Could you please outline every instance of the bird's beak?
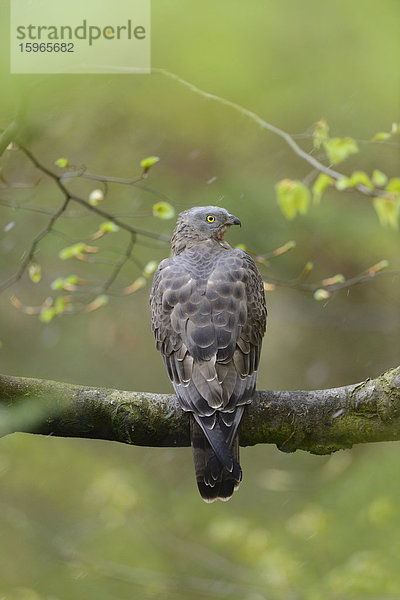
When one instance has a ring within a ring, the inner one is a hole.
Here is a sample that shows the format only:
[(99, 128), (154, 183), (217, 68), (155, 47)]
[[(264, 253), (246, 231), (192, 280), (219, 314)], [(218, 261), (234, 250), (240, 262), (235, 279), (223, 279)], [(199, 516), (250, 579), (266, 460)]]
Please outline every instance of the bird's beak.
[(229, 218), (227, 222), (228, 225), (239, 225), (241, 228), (241, 223), (240, 219), (239, 219), (233, 215), (229, 215)]

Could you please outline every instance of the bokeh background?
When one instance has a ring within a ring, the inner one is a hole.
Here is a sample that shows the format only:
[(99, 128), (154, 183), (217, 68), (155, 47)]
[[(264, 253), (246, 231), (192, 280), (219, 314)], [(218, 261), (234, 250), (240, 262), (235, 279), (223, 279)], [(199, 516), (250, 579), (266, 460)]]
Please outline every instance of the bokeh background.
[[(143, 599), (283, 599), (330, 600), (400, 598), (399, 443), (369, 445), (322, 458), (302, 453), (287, 455), (268, 445), (242, 449), (243, 485), (228, 504), (203, 505), (196, 490), (190, 450), (130, 447), (108, 442), (14, 434), (0, 439), (0, 597), (8, 600)], [(228, 234), (232, 244), (242, 243), (258, 254), (268, 252), (293, 238), (297, 248), (265, 266), (263, 276), (288, 280), (298, 277), (307, 261), (315, 263), (311, 282), (341, 272), (348, 278), (387, 258), (394, 272), (400, 268), (398, 231), (381, 228), (370, 201), (364, 196), (327, 191), (321, 205), (290, 222), (284, 218), (275, 200), (274, 184), (284, 177), (304, 179), (311, 169), (281, 141), (234, 111), (197, 95), (163, 75), (10, 76), (8, 72), (8, 6), (1, 3), (1, 65), (0, 126), (7, 126), (22, 95), (27, 99), (22, 139), (48, 167), (61, 155), (95, 173), (131, 178), (140, 173), (139, 161), (150, 154), (161, 157), (147, 182), (155, 191), (166, 195), (177, 211), (199, 204), (220, 204), (242, 219), (243, 227)], [(152, 66), (169, 70), (203, 89), (243, 105), (291, 134), (305, 134), (298, 141), (310, 150), (310, 126), (322, 117), (328, 119), (333, 135), (355, 137), (362, 151), (340, 166), (344, 171), (381, 169), (390, 176), (398, 175), (399, 145), (394, 141), (373, 145), (366, 142), (378, 131), (386, 131), (399, 118), (398, 37), (399, 2), (362, 0), (323, 3), (316, 0), (188, 2), (152, 0)], [(37, 254), (44, 276), (36, 286), (28, 277), (1, 295), (1, 369), (3, 373), (125, 389), (166, 392), (172, 391), (151, 335), (148, 303), (149, 285), (132, 296), (116, 297), (95, 313), (59, 317), (46, 324), (15, 309), (9, 301), (12, 294), (28, 305), (40, 304), (51, 293), (50, 284), (56, 277), (76, 272), (90, 279), (104, 279), (111, 265), (62, 262), (57, 253), (68, 244), (60, 235), (48, 235)], [(381, 278), (338, 294), (325, 303), (316, 302), (310, 294), (282, 287), (268, 293), (269, 323), (259, 375), (259, 389), (293, 389), (338, 386), (372, 377), (400, 362), (399, 276)], [(11, 276), (34, 235), (46, 224), (46, 215), (25, 208), (55, 209), (62, 198), (55, 187), (14, 150), (2, 159), (3, 174), (10, 182), (30, 184), (40, 177), (36, 187), (0, 188), (1, 279)], [(111, 186), (104, 209), (132, 214), (126, 219), (135, 226), (170, 235), (174, 222), (154, 219), (151, 208), (158, 197), (139, 188)], [(122, 271), (116, 290), (131, 284), (146, 263), (168, 255), (168, 245), (140, 238), (132, 261)], [(64, 218), (56, 228), (69, 237), (88, 238), (101, 221), (75, 206), (79, 218)], [(127, 237), (121, 232), (98, 242), (104, 262), (116, 260), (124, 250)], [(86, 196), (94, 186), (90, 182), (75, 182), (75, 189)]]

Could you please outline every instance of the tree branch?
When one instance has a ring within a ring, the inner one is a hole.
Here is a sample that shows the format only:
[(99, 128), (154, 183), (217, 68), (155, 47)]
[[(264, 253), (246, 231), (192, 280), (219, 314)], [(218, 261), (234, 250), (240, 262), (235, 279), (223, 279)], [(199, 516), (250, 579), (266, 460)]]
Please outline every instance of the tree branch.
[[(190, 444), (188, 415), (181, 410), (175, 396), (89, 387), (43, 380), (0, 375), (0, 436), (18, 431), (55, 436), (102, 439), (144, 446), (186, 446)], [(316, 454), (327, 454), (360, 443), (400, 440), (400, 366), (374, 379), (343, 387), (314, 391), (259, 391), (243, 417), (240, 436), (241, 445), (246, 446), (261, 443), (275, 443), (282, 451), (290, 452), (300, 449)]]

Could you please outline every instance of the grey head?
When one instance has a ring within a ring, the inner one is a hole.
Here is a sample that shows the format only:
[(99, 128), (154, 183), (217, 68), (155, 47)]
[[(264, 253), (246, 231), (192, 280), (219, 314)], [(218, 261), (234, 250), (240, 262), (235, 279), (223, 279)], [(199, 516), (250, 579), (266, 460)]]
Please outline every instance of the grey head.
[(228, 228), (232, 225), (241, 225), (240, 220), (222, 207), (212, 206), (194, 207), (179, 214), (176, 226), (172, 238), (172, 251), (177, 254), (186, 248), (198, 242), (213, 239), (222, 245), (226, 244), (223, 237)]

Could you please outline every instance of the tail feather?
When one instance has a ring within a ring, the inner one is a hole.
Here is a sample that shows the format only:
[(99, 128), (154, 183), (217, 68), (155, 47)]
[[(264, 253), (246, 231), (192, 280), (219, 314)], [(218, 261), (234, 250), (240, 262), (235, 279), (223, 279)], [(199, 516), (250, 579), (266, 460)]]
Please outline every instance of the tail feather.
[[(203, 431), (194, 418), (191, 415), (191, 439), (196, 478), (199, 491), (204, 501), (209, 503), (219, 499), (223, 501), (227, 501), (238, 487), (242, 477), (242, 473), (239, 462), (239, 447), (238, 436), (236, 435), (231, 448), (227, 447), (223, 453), (225, 465), (221, 462), (208, 441)], [(229, 450), (230, 461), (226, 461), (226, 455)], [(225, 466), (228, 462), (229, 469)]]

